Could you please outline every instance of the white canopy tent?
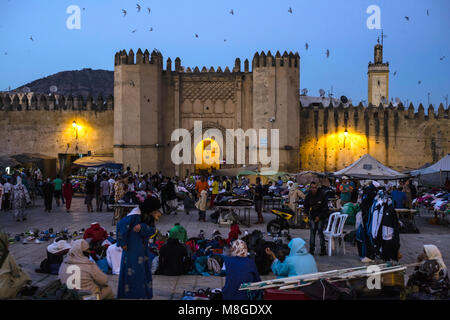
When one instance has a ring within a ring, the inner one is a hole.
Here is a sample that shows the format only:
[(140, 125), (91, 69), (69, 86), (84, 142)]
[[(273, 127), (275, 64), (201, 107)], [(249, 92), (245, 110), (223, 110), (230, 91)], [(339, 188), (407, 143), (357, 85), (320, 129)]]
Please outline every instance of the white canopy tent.
[(411, 175), (415, 177), (419, 182), (419, 184), (433, 186), (440, 186), (444, 185), (446, 180), (450, 175), (450, 154), (447, 155), (434, 164), (430, 166), (423, 169), (419, 169), (417, 170), (411, 171)]
[(389, 180), (395, 180), (409, 177), (407, 175), (403, 174), (392, 169), (384, 165), (368, 154), (366, 154), (352, 164), (345, 168), (334, 173), (334, 177), (335, 176), (339, 177), (346, 176), (353, 178), (361, 179), (382, 180), (386, 179)]

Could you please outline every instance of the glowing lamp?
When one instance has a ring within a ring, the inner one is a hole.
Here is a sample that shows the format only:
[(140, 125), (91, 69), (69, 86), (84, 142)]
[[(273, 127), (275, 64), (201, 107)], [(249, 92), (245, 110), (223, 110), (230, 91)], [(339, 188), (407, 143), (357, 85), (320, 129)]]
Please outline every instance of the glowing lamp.
[(72, 125), (74, 129), (75, 128), (77, 127), (76, 121), (73, 121)]
[(346, 137), (348, 136), (348, 132), (347, 129), (345, 129), (344, 134), (345, 138)]

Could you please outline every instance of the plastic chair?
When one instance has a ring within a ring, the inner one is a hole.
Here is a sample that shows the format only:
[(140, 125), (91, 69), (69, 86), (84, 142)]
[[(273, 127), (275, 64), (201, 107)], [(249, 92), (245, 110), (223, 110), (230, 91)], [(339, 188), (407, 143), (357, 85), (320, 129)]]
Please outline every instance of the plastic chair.
[(333, 244), (333, 234), (335, 233), (336, 225), (340, 212), (333, 212), (329, 217), (327, 226), (323, 233), (324, 233), (325, 240), (328, 241), (328, 255), (331, 256), (331, 247)]
[(336, 213), (331, 214), (329, 218), (327, 228), (324, 232), (325, 240), (328, 241), (328, 256), (332, 256), (332, 252), (335, 248), (334, 243), (335, 239), (339, 239), (339, 244), (343, 247), (343, 251), (345, 255), (345, 244), (343, 230), (346, 220), (348, 216), (347, 214), (341, 214), (338, 212), (334, 212)]

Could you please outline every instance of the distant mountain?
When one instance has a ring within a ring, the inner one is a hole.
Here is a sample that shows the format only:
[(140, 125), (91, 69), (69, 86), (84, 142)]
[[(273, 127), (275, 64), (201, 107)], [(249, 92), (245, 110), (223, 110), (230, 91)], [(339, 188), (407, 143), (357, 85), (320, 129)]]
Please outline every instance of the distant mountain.
[(24, 87), (30, 88), (31, 92), (40, 93), (50, 93), (50, 86), (56, 86), (57, 90), (56, 94), (61, 94), (67, 96), (71, 94), (74, 96), (82, 95), (85, 99), (90, 93), (94, 99), (100, 94), (105, 98), (110, 95), (113, 95), (114, 85), (114, 71), (101, 70), (83, 69), (82, 70), (68, 71), (60, 72), (34, 81), (17, 88), (13, 91), (23, 92)]

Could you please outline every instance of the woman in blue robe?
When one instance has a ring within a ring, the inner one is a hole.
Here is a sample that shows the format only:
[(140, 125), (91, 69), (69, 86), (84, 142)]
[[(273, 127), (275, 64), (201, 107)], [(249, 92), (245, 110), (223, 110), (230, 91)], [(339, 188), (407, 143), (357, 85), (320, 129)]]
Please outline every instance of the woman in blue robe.
[(122, 247), (123, 251), (121, 261), (117, 299), (152, 299), (153, 295), (152, 286), (152, 265), (150, 257), (149, 243), (149, 239), (156, 231), (153, 220), (158, 221), (160, 214), (159, 210), (160, 204), (158, 199), (151, 197), (145, 200), (140, 206), (134, 209), (125, 217), (118, 222), (117, 227), (117, 246)]

